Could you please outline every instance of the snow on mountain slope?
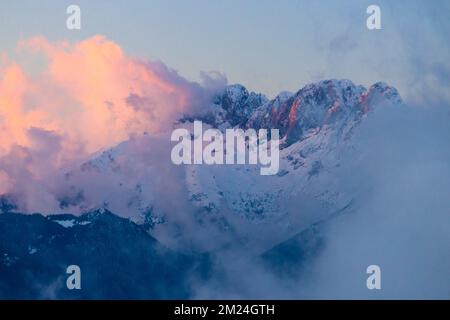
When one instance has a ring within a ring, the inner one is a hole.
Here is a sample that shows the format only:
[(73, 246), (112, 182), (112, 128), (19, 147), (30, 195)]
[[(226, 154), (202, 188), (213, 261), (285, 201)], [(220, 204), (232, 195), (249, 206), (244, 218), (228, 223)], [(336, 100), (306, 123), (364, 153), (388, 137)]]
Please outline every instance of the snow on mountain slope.
[(236, 241), (245, 246), (262, 251), (286, 239), (322, 219), (347, 206), (354, 196), (342, 189), (339, 175), (343, 153), (355, 152), (352, 137), (359, 124), (376, 106), (401, 104), (401, 98), (395, 89), (383, 83), (377, 83), (368, 90), (347, 80), (327, 80), (305, 86), (295, 94), (283, 93), (269, 101), (262, 95), (249, 92), (240, 85), (229, 86), (212, 101), (212, 113), (201, 115), (187, 115), (178, 125), (192, 130), (193, 119), (200, 119), (222, 130), (233, 127), (248, 128), (279, 128), (284, 148), (280, 152), (280, 169), (276, 176), (261, 176), (258, 165), (198, 165), (174, 166), (170, 158), (171, 144), (169, 135), (136, 137), (98, 155), (67, 174), (66, 179), (71, 191), (71, 196), (65, 195), (63, 202), (69, 211), (75, 208), (80, 212), (97, 207), (105, 207), (148, 227), (149, 232), (168, 246), (182, 246), (198, 250), (212, 250), (231, 245)]

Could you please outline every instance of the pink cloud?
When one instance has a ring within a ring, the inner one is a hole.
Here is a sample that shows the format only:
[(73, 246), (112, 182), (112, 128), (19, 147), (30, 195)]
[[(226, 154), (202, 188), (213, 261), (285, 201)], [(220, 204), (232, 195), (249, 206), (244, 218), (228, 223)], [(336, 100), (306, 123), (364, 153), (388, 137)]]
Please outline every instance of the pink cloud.
[[(12, 167), (20, 167), (38, 180), (44, 176), (48, 179), (48, 170), (44, 170), (44, 166), (51, 167), (53, 172), (69, 162), (85, 157), (89, 154), (117, 144), (131, 136), (145, 132), (156, 133), (170, 129), (170, 125), (184, 113), (204, 103), (210, 89), (202, 85), (186, 80), (160, 62), (145, 61), (128, 56), (119, 45), (99, 35), (73, 44), (66, 41), (53, 43), (42, 37), (36, 37), (22, 41), (18, 44), (18, 51), (31, 61), (35, 61), (37, 56), (45, 58), (45, 64), (40, 66), (40, 72), (31, 76), (23, 66), (9, 59), (3, 52), (0, 56), (0, 147), (0, 195), (13, 188), (18, 180), (24, 181)], [(13, 161), (6, 166), (4, 160), (24, 153), (31, 157), (30, 162), (19, 161), (15, 166)], [(212, 88), (225, 83), (223, 78), (214, 84), (206, 84)], [(36, 161), (44, 161), (45, 166), (37, 165)], [(52, 155), (45, 161), (45, 154)]]

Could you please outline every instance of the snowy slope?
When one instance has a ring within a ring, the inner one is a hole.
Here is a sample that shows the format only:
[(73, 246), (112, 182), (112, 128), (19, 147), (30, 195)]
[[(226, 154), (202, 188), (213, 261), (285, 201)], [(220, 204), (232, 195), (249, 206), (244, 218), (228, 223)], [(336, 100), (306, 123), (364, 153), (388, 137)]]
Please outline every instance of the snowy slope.
[(270, 101), (262, 95), (248, 92), (243, 86), (235, 85), (227, 87), (224, 92), (217, 95), (208, 114), (198, 115), (187, 115), (178, 125), (192, 130), (192, 120), (200, 119), (222, 130), (233, 127), (248, 128), (279, 128), (284, 146), (280, 153), (280, 169), (276, 176), (261, 176), (257, 165), (228, 165), (216, 166), (200, 165), (176, 166), (171, 163), (170, 156), (171, 145), (169, 135), (136, 137), (94, 157), (69, 173), (66, 178), (73, 195), (64, 200), (70, 212), (75, 208), (80, 212), (98, 207), (105, 207), (138, 223), (148, 226), (148, 231), (159, 240), (170, 246), (182, 246), (198, 250), (210, 250), (228, 246), (237, 241), (242, 245), (262, 251), (286, 239), (322, 219), (347, 206), (353, 200), (353, 195), (342, 188), (339, 179), (339, 171), (342, 165), (342, 155), (351, 152), (357, 156), (352, 140), (355, 129), (374, 109), (403, 103), (396, 89), (382, 83), (377, 83), (368, 89), (354, 85), (350, 80), (327, 80), (305, 86), (295, 94), (283, 93)]

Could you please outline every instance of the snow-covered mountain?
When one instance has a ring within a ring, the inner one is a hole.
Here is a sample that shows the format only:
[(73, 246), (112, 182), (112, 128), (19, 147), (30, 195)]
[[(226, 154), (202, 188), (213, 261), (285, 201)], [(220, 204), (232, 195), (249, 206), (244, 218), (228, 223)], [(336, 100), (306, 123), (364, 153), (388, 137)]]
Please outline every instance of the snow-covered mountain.
[[(186, 114), (164, 133), (135, 136), (66, 170), (57, 195), (63, 215), (46, 212), (39, 214), (17, 214), (13, 196), (0, 198), (0, 272), (0, 296), (22, 298), (264, 298), (335, 297), (372, 298), (374, 293), (364, 287), (367, 266), (375, 263), (384, 267), (399, 286), (385, 286), (382, 297), (445, 297), (449, 287), (440, 280), (447, 275), (448, 232), (443, 227), (448, 215), (446, 192), (449, 188), (449, 153), (444, 140), (449, 134), (447, 110), (435, 115), (403, 104), (396, 89), (380, 82), (366, 89), (347, 80), (328, 80), (308, 85), (295, 93), (285, 92), (270, 100), (239, 85), (229, 86), (213, 98), (202, 114)], [(174, 165), (171, 160), (172, 143), (170, 137), (172, 130), (182, 127), (191, 131), (190, 138), (194, 137), (193, 127), (196, 119), (204, 121), (203, 129), (211, 127), (223, 130), (230, 128), (279, 128), (281, 133), (280, 167), (277, 175), (261, 176), (259, 165)], [(88, 290), (73, 293), (65, 289), (65, 267), (77, 263), (83, 271), (83, 284)], [(410, 288), (411, 274), (403, 274), (407, 266), (414, 266), (414, 278), (419, 280), (416, 291)], [(439, 277), (432, 277), (432, 285), (428, 286), (430, 277), (437, 269)]]
[(261, 252), (289, 238), (314, 223), (348, 207), (355, 196), (343, 187), (339, 178), (342, 164), (349, 157), (359, 158), (353, 142), (354, 129), (375, 109), (403, 104), (396, 89), (384, 83), (376, 83), (368, 89), (354, 84), (348, 80), (327, 80), (307, 85), (294, 94), (284, 92), (270, 101), (263, 95), (249, 92), (242, 85), (230, 85), (215, 97), (205, 113), (185, 115), (174, 127), (192, 128), (192, 123), (196, 118), (222, 131), (228, 128), (276, 128), (280, 130), (282, 141), (279, 173), (274, 176), (260, 176), (258, 165), (198, 165), (174, 166), (170, 159), (170, 137), (166, 134), (135, 137), (99, 154), (68, 173), (66, 179), (70, 191), (60, 195), (63, 209), (70, 212), (82, 212), (93, 208), (104, 207), (137, 223), (147, 226), (150, 233), (165, 244), (172, 247), (187, 247), (194, 250), (215, 250), (235, 243)]

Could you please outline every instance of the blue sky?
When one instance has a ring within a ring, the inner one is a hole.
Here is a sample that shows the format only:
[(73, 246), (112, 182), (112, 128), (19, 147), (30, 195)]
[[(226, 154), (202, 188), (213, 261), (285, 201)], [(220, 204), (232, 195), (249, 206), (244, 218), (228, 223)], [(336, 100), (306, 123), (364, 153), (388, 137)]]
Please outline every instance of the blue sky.
[[(295, 91), (307, 83), (315, 80), (327, 78), (348, 78), (353, 81), (367, 86), (381, 80), (396, 86), (405, 97), (422, 102), (423, 92), (432, 90), (439, 100), (450, 101), (446, 88), (450, 85), (449, 1), (374, 0), (318, 1), (288, 0), (235, 0), (219, 1), (196, 0), (94, 1), (18, 0), (0, 2), (0, 49), (11, 55), (19, 39), (42, 35), (51, 40), (81, 40), (97, 34), (101, 34), (118, 43), (128, 54), (153, 60), (160, 60), (190, 80), (198, 80), (201, 71), (218, 71), (224, 73), (231, 83), (239, 82), (256, 91), (260, 91), (272, 96), (283, 90)], [(65, 28), (66, 9), (69, 4), (78, 4), (82, 11), (82, 31), (70, 31)], [(369, 31), (366, 27), (366, 7), (371, 4), (378, 4), (381, 8), (382, 30)]]

